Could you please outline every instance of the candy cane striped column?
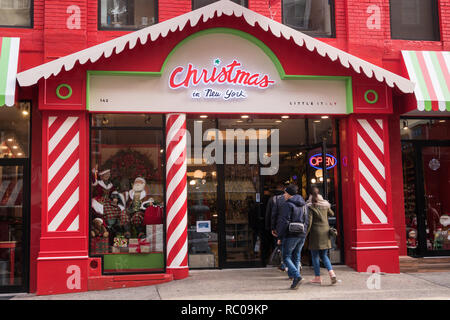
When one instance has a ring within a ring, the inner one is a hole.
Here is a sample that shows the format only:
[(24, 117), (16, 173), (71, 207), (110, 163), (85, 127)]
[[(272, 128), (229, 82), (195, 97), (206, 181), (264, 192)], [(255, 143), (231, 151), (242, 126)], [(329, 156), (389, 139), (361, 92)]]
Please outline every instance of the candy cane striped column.
[(40, 248), (37, 260), (37, 280), (36, 289), (37, 295), (87, 291), (88, 287), (89, 239), (89, 176), (88, 161), (89, 157), (88, 118), (84, 112), (70, 111), (43, 111), (42, 132), (42, 211)]
[(187, 183), (186, 148), (187, 144), (186, 137), (186, 114), (168, 114), (166, 118), (166, 184), (167, 188), (166, 193), (167, 231), (167, 272), (173, 274), (174, 279), (182, 279), (188, 276), (187, 210)]
[(358, 151), (359, 187), (360, 191), (359, 194), (361, 206), (360, 213), (361, 224), (384, 224), (388, 222), (387, 215), (386, 173), (385, 162), (384, 129), (382, 119), (357, 119), (357, 141)]
[(355, 200), (355, 227), (350, 233), (351, 252), (348, 254), (349, 260), (353, 262), (357, 271), (364, 272), (375, 265), (379, 271), (390, 273), (399, 273), (399, 249), (394, 228), (392, 214), (391, 176), (390, 172), (389, 131), (387, 117), (360, 117), (350, 116), (350, 122), (354, 146), (350, 147), (353, 151), (353, 167), (355, 185), (350, 187), (349, 192), (354, 193)]
[(80, 118), (75, 116), (50, 116), (48, 120), (48, 167), (47, 178), (48, 188), (47, 217), (47, 232), (64, 231), (79, 231), (79, 210), (80, 188), (79, 174), (80, 156), (79, 151), (80, 137), (79, 126)]

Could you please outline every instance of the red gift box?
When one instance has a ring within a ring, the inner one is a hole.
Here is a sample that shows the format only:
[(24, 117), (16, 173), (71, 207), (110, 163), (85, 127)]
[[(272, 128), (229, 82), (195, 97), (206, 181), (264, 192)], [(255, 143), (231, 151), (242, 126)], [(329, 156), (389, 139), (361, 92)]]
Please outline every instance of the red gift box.
[(162, 224), (163, 222), (163, 211), (162, 207), (158, 206), (153, 206), (153, 205), (148, 207), (145, 211), (144, 218), (144, 225)]

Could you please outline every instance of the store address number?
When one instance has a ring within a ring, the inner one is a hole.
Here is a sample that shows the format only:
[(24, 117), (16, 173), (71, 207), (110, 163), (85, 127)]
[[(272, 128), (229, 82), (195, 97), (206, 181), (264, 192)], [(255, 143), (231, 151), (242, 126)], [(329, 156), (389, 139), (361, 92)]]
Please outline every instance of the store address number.
[(102, 98), (98, 99), (100, 100), (100, 102), (104, 103), (108, 103), (109, 101), (109, 99)]

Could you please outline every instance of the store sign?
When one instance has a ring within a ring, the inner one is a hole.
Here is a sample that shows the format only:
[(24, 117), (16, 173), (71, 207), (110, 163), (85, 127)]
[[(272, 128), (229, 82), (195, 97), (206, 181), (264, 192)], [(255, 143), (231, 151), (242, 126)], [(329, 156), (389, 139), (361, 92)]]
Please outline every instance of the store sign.
[[(195, 90), (191, 92), (191, 98), (196, 99), (204, 98), (211, 99), (223, 99), (227, 101), (234, 99), (243, 99), (247, 98), (247, 92), (244, 87), (250, 87), (262, 89), (266, 89), (276, 82), (270, 79), (270, 76), (266, 74), (254, 73), (243, 68), (242, 62), (235, 60), (221, 67), (221, 59), (218, 58), (214, 59), (213, 68), (197, 68), (191, 63), (184, 67), (180, 66), (176, 67), (170, 74), (169, 79), (169, 86), (172, 90), (181, 88), (192, 89), (202, 85), (207, 87), (201, 91)], [(238, 88), (217, 89), (214, 85), (223, 84)]]
[(114, 73), (89, 71), (88, 76), (88, 100), (87, 107), (90, 111), (105, 112), (162, 112), (217, 113), (292, 114), (347, 114), (346, 81), (339, 78), (300, 77), (296, 78), (282, 79), (274, 63), (262, 49), (247, 39), (231, 34), (201, 34), (187, 41), (171, 54), (160, 73)]
[[(316, 154), (310, 157), (309, 162), (311, 167), (315, 168), (316, 169), (322, 169), (322, 165), (323, 159), (321, 152), (320, 154)], [(337, 158), (330, 154), (326, 154), (326, 166), (327, 170), (329, 170), (333, 168), (337, 165)]]

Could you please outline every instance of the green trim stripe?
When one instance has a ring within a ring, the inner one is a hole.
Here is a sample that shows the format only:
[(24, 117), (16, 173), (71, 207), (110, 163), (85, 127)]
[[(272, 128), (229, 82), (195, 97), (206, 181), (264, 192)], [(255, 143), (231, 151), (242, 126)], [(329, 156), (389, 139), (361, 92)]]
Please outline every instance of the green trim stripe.
[(6, 37), (2, 38), (2, 45), (0, 55), (1, 53), (0, 60), (0, 106), (1, 106), (5, 105), (6, 85), (8, 69), (9, 62), (10, 56), (10, 47), (11, 39), (9, 38)]

